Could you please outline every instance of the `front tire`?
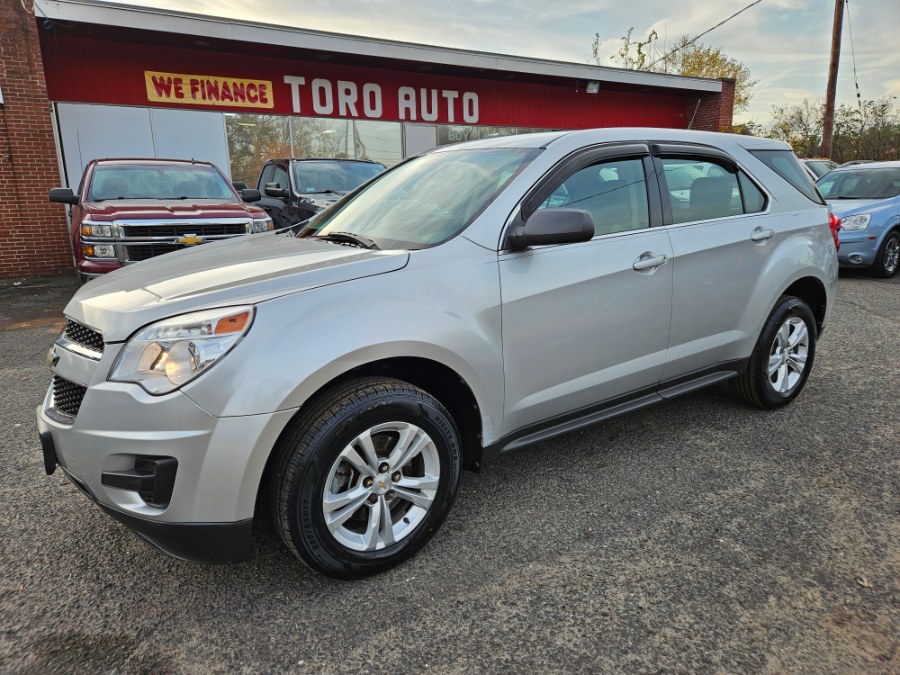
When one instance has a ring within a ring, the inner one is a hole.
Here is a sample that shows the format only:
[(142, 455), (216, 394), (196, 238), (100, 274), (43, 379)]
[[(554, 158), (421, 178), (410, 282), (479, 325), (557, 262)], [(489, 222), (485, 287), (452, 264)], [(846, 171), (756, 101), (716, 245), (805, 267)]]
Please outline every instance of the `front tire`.
[(800, 298), (789, 296), (782, 296), (771, 312), (762, 330), (752, 353), (747, 369), (732, 381), (732, 387), (737, 396), (751, 405), (765, 409), (774, 409), (790, 403), (802, 390), (813, 364), (816, 349), (817, 329), (815, 318), (808, 304)]
[(428, 542), (448, 514), (458, 490), (461, 468), (461, 452), (458, 432), (448, 412), (432, 395), (406, 382), (385, 378), (363, 378), (340, 385), (313, 402), (299, 417), (277, 447), (269, 489), (275, 527), (289, 549), (312, 569), (336, 578), (356, 578), (386, 570), (408, 559)]
[(888, 234), (879, 250), (874, 263), (870, 270), (870, 275), (881, 278), (891, 278), (896, 274), (900, 265), (900, 233), (893, 231)]

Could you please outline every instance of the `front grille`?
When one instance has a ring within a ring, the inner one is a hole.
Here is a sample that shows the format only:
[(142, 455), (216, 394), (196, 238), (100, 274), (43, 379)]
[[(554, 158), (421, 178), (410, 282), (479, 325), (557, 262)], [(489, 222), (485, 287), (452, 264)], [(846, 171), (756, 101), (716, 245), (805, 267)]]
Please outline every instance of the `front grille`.
[(234, 223), (199, 223), (191, 224), (127, 225), (121, 226), (124, 238), (133, 238), (193, 235), (200, 236), (229, 236), (247, 234), (247, 222), (236, 222)]
[(58, 376), (54, 376), (52, 386), (53, 391), (52, 402), (52, 407), (68, 416), (73, 418), (77, 416), (83, 399), (87, 390), (87, 388), (77, 384)]
[(126, 260), (131, 261), (142, 261), (152, 257), (179, 250), (186, 247), (185, 245), (173, 244), (157, 244), (130, 244), (126, 246)]
[(99, 332), (95, 331), (88, 327), (75, 321), (69, 320), (66, 325), (64, 332), (64, 336), (69, 340), (95, 352), (102, 353), (104, 348), (104, 344), (102, 336)]

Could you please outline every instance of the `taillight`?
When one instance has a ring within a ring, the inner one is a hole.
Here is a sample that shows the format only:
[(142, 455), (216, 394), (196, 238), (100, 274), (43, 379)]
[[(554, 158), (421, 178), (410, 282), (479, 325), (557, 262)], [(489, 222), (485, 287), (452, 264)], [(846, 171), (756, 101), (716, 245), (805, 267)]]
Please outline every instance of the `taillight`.
[(836, 249), (838, 251), (840, 247), (839, 236), (839, 232), (841, 228), (841, 222), (840, 218), (833, 213), (829, 212), (829, 224), (833, 238)]

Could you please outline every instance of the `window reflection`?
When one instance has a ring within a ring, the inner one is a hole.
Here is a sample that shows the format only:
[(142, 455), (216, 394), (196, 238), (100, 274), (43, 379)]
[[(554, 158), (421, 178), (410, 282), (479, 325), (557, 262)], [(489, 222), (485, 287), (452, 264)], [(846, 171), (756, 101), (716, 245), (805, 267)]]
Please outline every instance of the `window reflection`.
[(232, 179), (255, 186), (261, 166), (268, 160), (275, 158), (328, 158), (373, 160), (390, 167), (402, 160), (402, 125), (397, 122), (387, 122), (232, 113), (226, 113), (226, 124)]

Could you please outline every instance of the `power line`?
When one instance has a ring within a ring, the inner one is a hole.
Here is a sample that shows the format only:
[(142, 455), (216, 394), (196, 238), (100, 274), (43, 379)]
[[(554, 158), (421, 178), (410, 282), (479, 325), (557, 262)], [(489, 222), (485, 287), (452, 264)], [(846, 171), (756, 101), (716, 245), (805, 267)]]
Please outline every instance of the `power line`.
[(670, 56), (692, 44), (702, 37), (725, 24), (726, 23), (752, 7), (763, 1), (761, 0), (756, 0), (732, 15), (705, 31), (696, 36), (685, 44), (680, 46), (665, 54), (650, 64), (647, 68), (649, 69), (657, 63), (666, 59)]
[(847, 17), (848, 27), (848, 31), (850, 39), (852, 63), (853, 63), (853, 74), (857, 100), (860, 111), (862, 113), (861, 97), (858, 80), (856, 67), (855, 54), (852, 31), (852, 27), (850, 13), (849, 0), (845, 0), (845, 12)]

